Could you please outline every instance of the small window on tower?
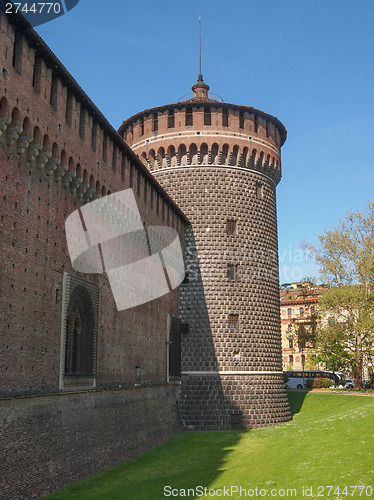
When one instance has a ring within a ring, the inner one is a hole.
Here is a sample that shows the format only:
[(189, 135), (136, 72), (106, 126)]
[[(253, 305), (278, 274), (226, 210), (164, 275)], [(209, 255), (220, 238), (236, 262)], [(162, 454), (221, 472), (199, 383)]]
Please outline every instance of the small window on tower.
[(237, 265), (232, 263), (229, 263), (227, 269), (227, 276), (229, 280), (235, 280), (237, 276)]
[(256, 195), (257, 199), (263, 199), (263, 185), (260, 183), (256, 183)]
[(244, 115), (243, 111), (240, 111), (239, 116), (239, 127), (242, 129), (244, 129)]
[(204, 111), (204, 125), (211, 125), (211, 110), (209, 108), (205, 108)]
[(191, 126), (193, 125), (193, 121), (192, 106), (187, 106), (186, 108), (185, 125), (187, 126)]
[(144, 134), (144, 117), (141, 117), (140, 122), (140, 136), (143, 136)]
[(222, 126), (228, 126), (228, 109), (223, 109), (222, 112)]
[(174, 109), (169, 109), (168, 116), (168, 128), (174, 128), (175, 124), (175, 120)]
[(159, 114), (155, 113), (153, 115), (153, 132), (159, 131), (158, 130), (158, 115)]
[(229, 314), (229, 326), (230, 330), (238, 331), (239, 327), (239, 315), (237, 314)]
[(237, 225), (237, 221), (233, 219), (228, 219), (227, 222), (227, 234), (230, 235), (235, 235), (236, 233)]

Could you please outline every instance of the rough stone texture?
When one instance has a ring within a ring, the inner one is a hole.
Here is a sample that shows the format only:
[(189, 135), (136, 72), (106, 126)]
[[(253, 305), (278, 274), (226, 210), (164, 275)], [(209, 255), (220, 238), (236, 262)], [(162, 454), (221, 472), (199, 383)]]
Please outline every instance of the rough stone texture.
[[(192, 226), (186, 230), (185, 247), (187, 279), (181, 286), (180, 319), (189, 327), (182, 339), (182, 360), (181, 417), (187, 429), (207, 429), (250, 428), (282, 422), (291, 419), (286, 393), (282, 379), (276, 203), (275, 188), (281, 177), (280, 150), (287, 133), (278, 120), (258, 110), (212, 101), (192, 102), (173, 104), (148, 110), (126, 120), (119, 130), (153, 174), (189, 218)], [(191, 106), (192, 126), (185, 126), (187, 105)], [(228, 221), (235, 221), (235, 234), (228, 234)], [(223, 109), (227, 110), (228, 126), (223, 125)], [(157, 115), (157, 133), (151, 129)], [(170, 126), (169, 114), (174, 114), (174, 125)], [(205, 123), (206, 113), (210, 113), (210, 124)]]
[(159, 386), (161, 387), (90, 391), (79, 393), (68, 393), (1, 399), (1, 416), (0, 427), (1, 437), (0, 488), (2, 500), (12, 500), (38, 498), (66, 485), (93, 474), (122, 461), (126, 458), (131, 458), (162, 442), (181, 429), (176, 410), (177, 386)]

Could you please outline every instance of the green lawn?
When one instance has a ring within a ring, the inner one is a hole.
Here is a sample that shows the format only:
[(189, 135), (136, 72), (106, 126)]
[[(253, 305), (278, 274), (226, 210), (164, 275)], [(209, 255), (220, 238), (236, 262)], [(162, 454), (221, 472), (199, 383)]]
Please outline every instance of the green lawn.
[[(252, 498), (261, 498), (260, 490), (267, 490), (267, 498), (339, 499), (354, 498), (369, 498), (369, 492), (374, 500), (374, 397), (355, 396), (336, 394), (290, 392), (289, 397), (294, 416), (292, 421), (278, 426), (245, 431), (182, 433), (138, 457), (57, 492), (49, 499), (146, 500), (169, 498)], [(198, 489), (195, 494), (186, 491), (199, 486), (214, 490), (222, 489), (221, 496), (201, 496)], [(245, 488), (248, 496), (239, 496), (231, 486)], [(165, 490), (170, 496), (164, 496), (165, 486), (171, 487)], [(288, 488), (297, 491), (285, 494)], [(354, 491), (350, 486), (362, 486)], [(335, 486), (330, 494), (328, 486)], [(259, 493), (249, 491), (257, 487)]]

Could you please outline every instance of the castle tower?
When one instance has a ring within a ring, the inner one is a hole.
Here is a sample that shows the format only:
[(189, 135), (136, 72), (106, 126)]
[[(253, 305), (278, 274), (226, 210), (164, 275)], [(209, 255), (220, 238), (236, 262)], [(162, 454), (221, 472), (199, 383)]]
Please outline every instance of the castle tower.
[(193, 95), (182, 98), (179, 102), (145, 110), (124, 121), (118, 131), (192, 222), (185, 241), (186, 278), (180, 289), (180, 318), (184, 326), (182, 330), (181, 415), (186, 428), (198, 430), (252, 428), (283, 422), (291, 418), (282, 375), (278, 269), (276, 186), (281, 177), (280, 150), (286, 139), (286, 129), (278, 119), (252, 107), (224, 103), (219, 97), (209, 94), (209, 88), (199, 73), (198, 82), (192, 87)]

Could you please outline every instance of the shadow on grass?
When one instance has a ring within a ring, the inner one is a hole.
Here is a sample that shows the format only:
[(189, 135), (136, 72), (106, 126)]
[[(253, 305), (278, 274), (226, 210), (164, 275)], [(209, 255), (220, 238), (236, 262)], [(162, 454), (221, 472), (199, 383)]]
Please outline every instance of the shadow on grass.
[[(226, 470), (227, 457), (233, 451), (243, 435), (251, 431), (231, 431), (217, 432), (201, 431), (192, 433), (179, 433), (157, 447), (148, 451), (137, 457), (70, 486), (48, 497), (55, 500), (100, 500), (104, 499), (113, 500), (156, 500), (169, 496), (174, 497), (187, 496), (192, 499), (202, 496), (200, 492), (214, 482), (220, 474)], [(182, 490), (186, 491), (185, 495)]]
[(310, 391), (304, 390), (297, 390), (293, 391), (288, 389), (287, 394), (290, 406), (291, 414), (293, 416), (298, 413), (299, 413), (304, 402), (305, 398), (309, 392)]

